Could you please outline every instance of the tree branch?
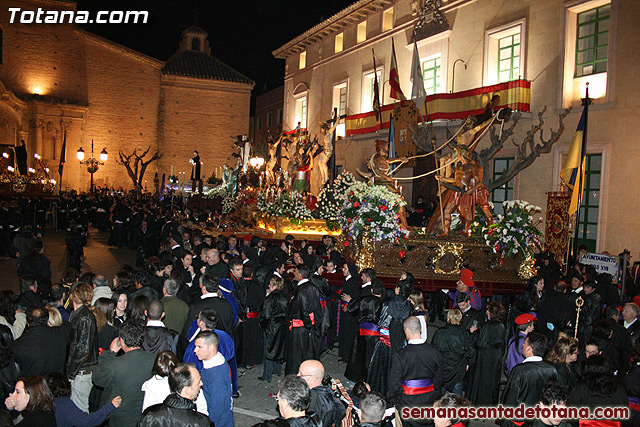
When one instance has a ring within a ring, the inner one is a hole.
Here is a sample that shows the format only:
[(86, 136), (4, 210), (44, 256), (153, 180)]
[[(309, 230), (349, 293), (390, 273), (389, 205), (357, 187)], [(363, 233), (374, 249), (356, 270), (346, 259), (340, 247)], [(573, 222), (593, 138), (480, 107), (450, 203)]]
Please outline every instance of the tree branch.
[[(564, 112), (558, 115), (559, 128), (555, 132), (551, 129), (551, 134), (549, 139), (545, 140), (543, 136), (543, 127), (544, 123), (543, 116), (547, 107), (545, 106), (543, 110), (538, 113), (538, 124), (531, 126), (524, 139), (519, 145), (514, 142), (518, 151), (516, 158), (511, 167), (506, 171), (497, 179), (486, 184), (487, 188), (490, 192), (504, 185), (529, 166), (542, 154), (549, 153), (564, 131), (564, 118), (571, 112), (571, 107), (564, 110)], [(541, 144), (535, 144), (534, 140), (538, 132)], [(489, 156), (486, 160), (486, 165), (483, 164), (484, 167), (488, 166)]]

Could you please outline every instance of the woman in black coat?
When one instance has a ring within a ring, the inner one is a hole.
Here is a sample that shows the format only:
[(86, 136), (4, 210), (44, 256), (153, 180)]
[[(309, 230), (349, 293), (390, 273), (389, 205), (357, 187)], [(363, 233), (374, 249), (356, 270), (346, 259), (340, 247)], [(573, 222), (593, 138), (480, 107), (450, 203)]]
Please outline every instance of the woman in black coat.
[(288, 329), (287, 314), (287, 306), (288, 300), (283, 292), (284, 284), (283, 279), (275, 276), (270, 279), (268, 287), (267, 293), (260, 316), (260, 322), (264, 340), (264, 353), (263, 374), (258, 380), (270, 382), (273, 374), (280, 375), (282, 371), (282, 363), (284, 360), (285, 346)]
[(568, 406), (585, 407), (589, 407), (592, 411), (597, 407), (623, 407), (628, 406), (628, 399), (626, 390), (616, 379), (612, 374), (610, 362), (605, 356), (599, 355), (592, 355), (585, 360), (582, 381), (577, 384), (571, 392), (569, 396)]
[(481, 329), (474, 333), (473, 326), (471, 340), (476, 350), (476, 362), (472, 373), (467, 396), (476, 406), (489, 406), (497, 404), (500, 377), (502, 372), (503, 351), (505, 346), (505, 328), (503, 323), (506, 312), (504, 307), (496, 302), (490, 302), (488, 308), (487, 313), (489, 320)]
[(463, 314), (456, 308), (449, 311), (447, 317), (447, 323), (444, 327), (437, 330), (432, 341), (432, 345), (438, 349), (442, 355), (443, 367), (442, 365), (444, 382), (443, 386), (444, 392), (449, 392), (462, 396), (464, 377), (474, 353), (471, 347), (468, 334), (461, 328), (460, 323)]
[(635, 344), (633, 350), (633, 365), (626, 375), (622, 379), (622, 383), (627, 393), (629, 405), (631, 409), (631, 415), (627, 423), (623, 423), (623, 426), (636, 426), (640, 425), (640, 339)]
[[(356, 317), (346, 311), (347, 307), (347, 303), (341, 303), (341, 307), (339, 324), (339, 359), (346, 362), (350, 356), (355, 338), (358, 334), (358, 322)], [(356, 265), (350, 262), (343, 264), (342, 272), (345, 277), (345, 282), (342, 289), (342, 294), (350, 296), (352, 300), (360, 299), (361, 293), (358, 277), (358, 271)]]

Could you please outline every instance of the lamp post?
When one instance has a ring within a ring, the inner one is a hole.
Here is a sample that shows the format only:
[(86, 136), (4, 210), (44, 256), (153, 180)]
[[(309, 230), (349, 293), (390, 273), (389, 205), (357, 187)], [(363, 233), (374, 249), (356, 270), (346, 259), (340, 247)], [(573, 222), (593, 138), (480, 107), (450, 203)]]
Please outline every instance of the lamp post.
[(81, 165), (86, 165), (88, 171), (91, 175), (91, 181), (90, 190), (93, 194), (94, 189), (93, 174), (98, 171), (100, 165), (104, 165), (107, 160), (108, 156), (105, 148), (100, 152), (99, 157), (99, 161), (94, 155), (94, 143), (92, 139), (91, 150), (91, 154), (89, 159), (84, 160), (85, 153), (81, 146), (77, 152), (77, 158), (80, 162)]

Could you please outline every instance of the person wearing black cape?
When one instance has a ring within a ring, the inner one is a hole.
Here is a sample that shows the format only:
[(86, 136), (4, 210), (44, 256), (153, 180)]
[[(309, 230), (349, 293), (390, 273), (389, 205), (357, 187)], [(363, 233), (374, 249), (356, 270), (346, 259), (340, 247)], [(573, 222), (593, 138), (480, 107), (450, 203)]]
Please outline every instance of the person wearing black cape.
[(379, 339), (374, 348), (367, 375), (367, 382), (370, 386), (372, 391), (384, 394), (387, 389), (388, 376), (392, 358), (403, 346), (405, 342), (405, 337), (402, 324), (404, 320), (410, 316), (411, 305), (407, 298), (413, 286), (412, 282), (408, 280), (400, 280), (395, 289), (395, 296), (392, 298), (382, 303), (378, 324), (380, 331)]
[(497, 404), (502, 363), (505, 344), (505, 328), (503, 323), (506, 312), (504, 307), (496, 302), (490, 302), (487, 311), (489, 321), (476, 332), (475, 326), (471, 328), (471, 340), (476, 352), (476, 363), (470, 375), (469, 389), (466, 396), (477, 406), (488, 406)]
[[(505, 406), (516, 407), (522, 403), (527, 406), (533, 406), (539, 402), (544, 387), (551, 380), (558, 381), (557, 369), (552, 365), (542, 360), (548, 349), (548, 341), (545, 336), (539, 333), (531, 332), (527, 337), (523, 346), (523, 353), (525, 360), (514, 367), (509, 376), (500, 402)], [(504, 427), (511, 427), (517, 422), (519, 426), (521, 421), (505, 420), (502, 425)]]
[[(386, 396), (388, 401), (395, 405), (401, 416), (406, 414), (403, 408), (432, 406), (439, 394), (443, 383), (442, 354), (434, 347), (421, 339), (421, 323), (416, 317), (409, 317), (403, 323), (404, 330), (408, 344), (393, 357), (389, 378), (388, 390)], [(403, 418), (402, 423), (405, 427), (430, 425), (430, 419), (420, 419)]]
[(284, 282), (282, 278), (274, 276), (269, 281), (267, 295), (264, 301), (263, 307), (260, 313), (260, 322), (263, 334), (264, 344), (264, 351), (263, 374), (258, 379), (262, 381), (271, 382), (273, 373), (280, 376), (282, 368), (281, 364), (284, 360), (285, 346), (288, 329), (287, 314), (287, 299), (283, 292)]
[(263, 347), (259, 316), (262, 310), (265, 297), (265, 292), (261, 284), (254, 280), (253, 273), (253, 268), (249, 265), (245, 265), (243, 269), (243, 278), (247, 293), (247, 307), (246, 320), (242, 329), (243, 339), (243, 354), (241, 359), (245, 365), (252, 367), (262, 362), (262, 351)]
[(314, 331), (320, 311), (320, 298), (318, 288), (309, 281), (309, 269), (305, 264), (296, 266), (294, 278), (297, 282), (297, 286), (294, 292), (293, 297), (288, 307), (288, 319), (290, 322), (290, 329), (287, 340), (285, 357), (286, 361), (285, 374), (296, 374), (301, 363), (306, 360), (311, 359), (318, 359), (320, 349), (315, 347)]
[(198, 183), (201, 179), (201, 164), (199, 155), (197, 150), (194, 150), (194, 157), (189, 160), (192, 165), (191, 179), (192, 183), (192, 192), (195, 192), (198, 185)]
[(359, 326), (359, 333), (355, 338), (354, 345), (345, 370), (345, 377), (353, 382), (366, 381), (369, 364), (375, 347), (380, 338), (380, 330), (377, 324), (379, 319), (380, 312), (382, 304), (381, 296), (384, 291), (384, 287), (381, 281), (375, 279), (371, 285), (372, 295), (363, 296), (357, 300), (352, 300), (348, 295), (344, 302), (348, 302), (347, 312), (357, 318)]
[[(347, 304), (343, 302), (340, 305), (341, 311), (339, 325), (339, 347), (338, 356), (343, 362), (349, 359), (355, 338), (358, 334), (358, 324), (357, 319), (346, 311)], [(356, 300), (360, 298), (360, 287), (358, 281), (358, 271), (356, 265), (350, 262), (343, 264), (342, 270), (345, 280), (342, 290), (342, 295), (349, 295), (351, 299)]]

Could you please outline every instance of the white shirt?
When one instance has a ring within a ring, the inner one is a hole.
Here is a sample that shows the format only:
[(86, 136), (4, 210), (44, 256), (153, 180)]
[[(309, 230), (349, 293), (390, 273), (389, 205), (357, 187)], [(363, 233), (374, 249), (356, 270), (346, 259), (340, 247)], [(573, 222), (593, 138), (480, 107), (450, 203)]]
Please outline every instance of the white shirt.
[(205, 369), (209, 369), (214, 367), (219, 366), (225, 363), (225, 359), (223, 355), (219, 352), (215, 355), (211, 359), (202, 361), (204, 370)]
[(415, 345), (424, 344), (426, 340), (421, 338), (419, 339), (411, 339), (407, 341), (408, 345)]
[(201, 297), (199, 298), (203, 299), (215, 297), (218, 297), (218, 293), (208, 293), (201, 295)]
[(181, 247), (180, 246), (180, 244), (177, 244), (173, 246), (172, 245), (171, 250)]
[(166, 327), (164, 323), (160, 320), (148, 320), (147, 322), (147, 326), (156, 327)]
[(304, 278), (300, 281), (299, 281), (297, 285), (299, 286), (304, 283), (309, 282), (309, 279)]
[(583, 286), (580, 287), (576, 289), (572, 290), (572, 292), (576, 293), (580, 293), (583, 289)]
[(349, 275), (345, 277), (345, 281), (347, 281), (353, 276)]
[(636, 322), (637, 318), (635, 319), (631, 322), (629, 323), (626, 321), (622, 322), (624, 323), (624, 327), (627, 329)]
[[(144, 393), (144, 397), (142, 411), (143, 411), (150, 406), (157, 404), (163, 403), (167, 396), (171, 393), (168, 381), (168, 377), (162, 377), (155, 375), (142, 384), (142, 390)], [(195, 402), (197, 411), (208, 416), (207, 402), (201, 390)]]
[(371, 285), (371, 282), (368, 282), (364, 283), (361, 287), (362, 289), (366, 287)]
[(530, 356), (532, 357), (525, 358), (522, 363), (531, 362), (540, 362), (543, 360), (542, 357), (538, 356)]

